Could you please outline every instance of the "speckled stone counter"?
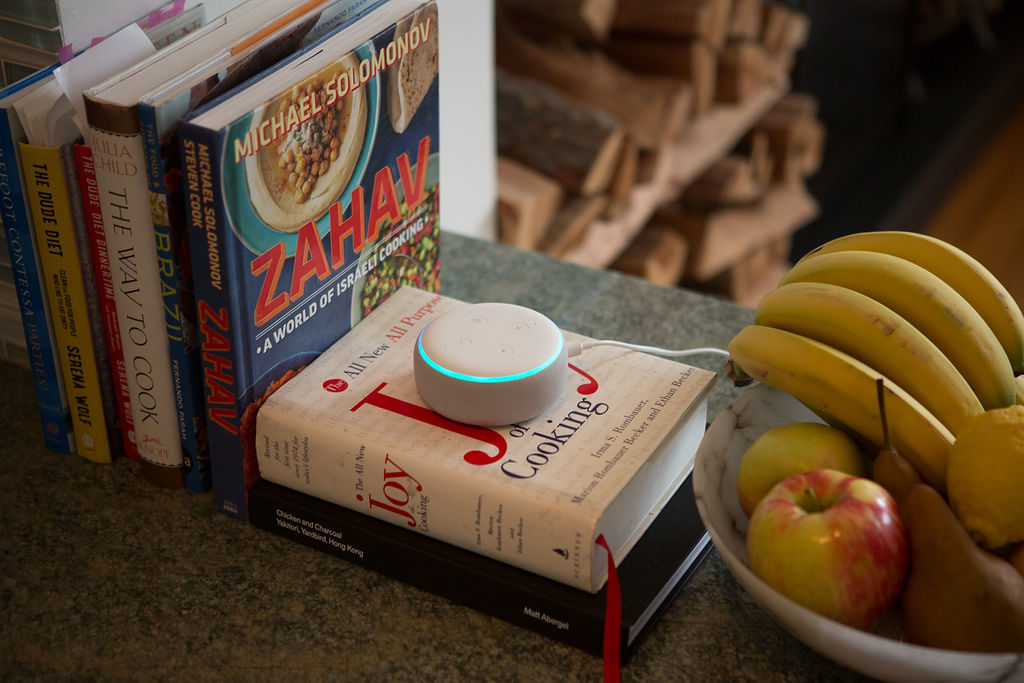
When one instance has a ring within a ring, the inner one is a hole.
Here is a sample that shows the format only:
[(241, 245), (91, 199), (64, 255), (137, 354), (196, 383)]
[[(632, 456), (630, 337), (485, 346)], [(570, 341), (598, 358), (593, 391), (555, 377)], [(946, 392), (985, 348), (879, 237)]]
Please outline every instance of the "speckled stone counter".
[[(249, 526), (214, 510), (211, 496), (161, 490), (144, 481), (132, 460), (102, 466), (44, 450), (28, 370), (0, 361), (0, 454), (0, 680), (17, 680), (282, 680), (460, 680), (600, 681), (602, 660), (493, 618)], [(752, 311), (687, 291), (657, 287), (636, 279), (566, 264), (538, 255), (450, 234), (443, 241), (443, 292), (468, 301), (503, 300), (536, 308), (564, 327), (590, 336), (677, 348), (724, 345), (752, 316)], [(751, 600), (713, 551), (621, 672), (625, 681), (852, 680), (857, 676), (816, 654), (789, 635)], [(723, 377), (712, 395), (712, 416), (731, 400), (734, 391)], [(690, 358), (691, 364), (718, 369), (721, 358)]]

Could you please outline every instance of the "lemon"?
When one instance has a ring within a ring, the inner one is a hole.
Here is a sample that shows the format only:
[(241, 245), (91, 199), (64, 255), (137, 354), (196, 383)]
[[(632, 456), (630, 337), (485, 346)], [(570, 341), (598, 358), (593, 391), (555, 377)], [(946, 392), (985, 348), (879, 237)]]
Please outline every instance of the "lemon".
[(993, 549), (1024, 540), (1024, 405), (1013, 405), (1005, 408), (988, 410), (969, 419), (958, 435), (949, 456), (947, 475), (947, 491), (950, 503), (964, 527), (981, 546)]

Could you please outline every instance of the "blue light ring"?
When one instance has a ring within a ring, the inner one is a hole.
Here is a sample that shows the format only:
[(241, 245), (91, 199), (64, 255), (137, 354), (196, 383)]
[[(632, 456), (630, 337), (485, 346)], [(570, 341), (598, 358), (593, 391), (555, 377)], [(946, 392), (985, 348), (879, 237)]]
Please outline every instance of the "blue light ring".
[(460, 380), (484, 384), (508, 382), (533, 376), (545, 370), (562, 357), (565, 346), (564, 336), (559, 333), (559, 346), (551, 357), (546, 361), (530, 370), (514, 374), (490, 377), (460, 373), (444, 367), (440, 365), (429, 356), (423, 347), (422, 342), (423, 335), (429, 327), (429, 323), (419, 334), (417, 340), (417, 353), (432, 369), (445, 376)]

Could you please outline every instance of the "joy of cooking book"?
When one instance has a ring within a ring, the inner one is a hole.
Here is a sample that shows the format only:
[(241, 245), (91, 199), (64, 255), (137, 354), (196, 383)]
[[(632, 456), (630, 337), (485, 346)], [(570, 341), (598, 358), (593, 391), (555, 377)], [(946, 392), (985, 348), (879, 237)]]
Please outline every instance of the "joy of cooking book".
[[(708, 394), (716, 379), (712, 372), (640, 352), (598, 345), (569, 360), (569, 385), (554, 408), (535, 419), (502, 427), (477, 427), (449, 420), (430, 410), (419, 396), (413, 374), (413, 352), (419, 333), (437, 317), (462, 305), (460, 301), (406, 286), (307, 367), (275, 389), (262, 403), (256, 418), (255, 443), (262, 478), (390, 523), (408, 533), (420, 533), (591, 593), (599, 591), (607, 578), (607, 553), (596, 542), (602, 536), (616, 561), (621, 561), (691, 471), (697, 446), (704, 433)], [(588, 339), (563, 331), (568, 342)]]
[(331, 33), (252, 80), (183, 117), (178, 130), (186, 217), (195, 291), (214, 497), (218, 509), (242, 519), (247, 519), (247, 488), (258, 479), (253, 438), (256, 412), (266, 394), (329, 347), (404, 283), (435, 292), (439, 289), (438, 15), (434, 2), (391, 0)]

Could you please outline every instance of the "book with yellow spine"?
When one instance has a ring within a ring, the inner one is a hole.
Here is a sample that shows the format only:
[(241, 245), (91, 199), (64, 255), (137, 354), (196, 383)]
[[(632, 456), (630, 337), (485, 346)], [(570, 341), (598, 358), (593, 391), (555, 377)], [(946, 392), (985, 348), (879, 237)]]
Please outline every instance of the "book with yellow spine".
[(88, 321), (87, 304), (65, 175), (59, 148), (37, 146), (21, 142), (21, 160), (27, 195), (37, 239), (45, 284), (45, 290), (54, 324), (54, 331), (61, 361), (63, 377), (68, 394), (77, 452), (88, 459), (97, 462), (110, 462), (111, 451), (101, 395), (101, 378), (97, 369), (96, 352)]

